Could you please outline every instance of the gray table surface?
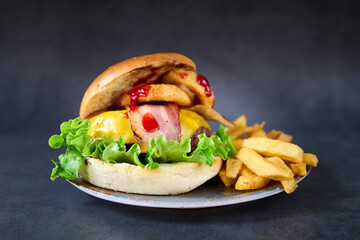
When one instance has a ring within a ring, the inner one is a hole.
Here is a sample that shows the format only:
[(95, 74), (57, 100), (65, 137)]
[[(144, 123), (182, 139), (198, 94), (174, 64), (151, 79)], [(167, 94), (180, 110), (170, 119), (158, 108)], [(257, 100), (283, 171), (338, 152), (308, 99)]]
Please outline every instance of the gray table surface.
[[(360, 29), (359, 4), (355, 1), (308, 1), (296, 2), (274, 1), (200, 1), (133, 1), (125, 3), (88, 1), (82, 3), (38, 1), (8, 1), (0, 7), (0, 149), (2, 154), (0, 172), (0, 239), (243, 239), (357, 239), (360, 232), (359, 178), (360, 162), (360, 60)], [(49, 159), (56, 159), (59, 152), (50, 149), (47, 145), (48, 136), (58, 132), (59, 123), (77, 116), (82, 96), (90, 82), (108, 66), (127, 58), (148, 53), (170, 51), (182, 53), (194, 60), (200, 73), (206, 76), (212, 85), (216, 98), (215, 108), (231, 120), (242, 114), (246, 114), (250, 124), (266, 120), (265, 130), (280, 129), (295, 136), (294, 141), (306, 151), (317, 154), (321, 162), (291, 195), (283, 193), (264, 199), (231, 206), (206, 209), (180, 210), (146, 208), (116, 204), (92, 197), (81, 192), (62, 179), (51, 182), (49, 176), (53, 166)]]

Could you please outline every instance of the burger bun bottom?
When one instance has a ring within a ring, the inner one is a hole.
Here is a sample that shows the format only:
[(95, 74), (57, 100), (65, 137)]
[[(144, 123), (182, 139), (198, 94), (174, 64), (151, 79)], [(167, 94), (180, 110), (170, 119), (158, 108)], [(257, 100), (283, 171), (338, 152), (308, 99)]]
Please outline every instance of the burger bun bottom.
[(156, 169), (144, 169), (138, 166), (126, 163), (110, 164), (94, 158), (86, 158), (86, 164), (80, 168), (80, 174), (84, 180), (96, 186), (117, 191), (132, 193), (154, 195), (171, 195), (189, 192), (207, 181), (217, 175), (221, 168), (223, 160), (220, 158), (214, 158), (214, 163), (211, 167), (205, 164), (193, 163), (187, 163), (183, 162), (179, 163), (168, 163), (160, 164), (160, 167)]

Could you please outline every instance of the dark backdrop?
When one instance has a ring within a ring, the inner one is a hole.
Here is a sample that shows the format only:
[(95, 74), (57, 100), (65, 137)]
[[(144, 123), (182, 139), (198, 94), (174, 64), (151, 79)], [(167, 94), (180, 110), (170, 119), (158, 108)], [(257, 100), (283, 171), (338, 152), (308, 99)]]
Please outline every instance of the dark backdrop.
[[(132, 1), (119, 2), (109, 1), (2, 1), (0, 8), (0, 103), (1, 110), (0, 127), (1, 164), (0, 173), (0, 234), (2, 239), (130, 239), (134, 238), (155, 239), (239, 239), (293, 239), (316, 238), (353, 239), (359, 237), (360, 217), (359, 203), (360, 111), (360, 46), (360, 8), (357, 1)], [(294, 141), (306, 151), (319, 155), (320, 163), (292, 195), (280, 194), (269, 198), (232, 206), (199, 210), (178, 210), (150, 209), (110, 203), (83, 194), (61, 179), (51, 183), (49, 176), (53, 166), (49, 159), (57, 157), (58, 152), (50, 150), (47, 144), (48, 136), (58, 132), (59, 123), (77, 116), (82, 95), (93, 79), (110, 65), (130, 57), (157, 52), (180, 52), (196, 61), (198, 72), (208, 77), (216, 96), (215, 108), (230, 119), (246, 113), (250, 124), (266, 120), (266, 130), (281, 129), (295, 136)]]

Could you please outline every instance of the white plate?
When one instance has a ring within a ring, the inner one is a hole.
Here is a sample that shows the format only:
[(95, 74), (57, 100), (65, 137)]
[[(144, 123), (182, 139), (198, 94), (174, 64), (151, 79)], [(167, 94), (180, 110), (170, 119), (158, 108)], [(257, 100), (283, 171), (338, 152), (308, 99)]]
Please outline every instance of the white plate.
[[(249, 191), (239, 191), (232, 188), (228, 188), (214, 178), (198, 188), (188, 193), (178, 195), (164, 196), (146, 195), (132, 194), (104, 189), (88, 183), (80, 178), (75, 181), (68, 181), (73, 185), (84, 192), (95, 197), (114, 202), (119, 203), (137, 206), (163, 208), (202, 208), (215, 207), (236, 204), (255, 200), (271, 196), (280, 193), (284, 191), (281, 185), (272, 183), (261, 189)], [(295, 177), (297, 184), (310, 173), (311, 167), (309, 167), (306, 176), (302, 177)]]

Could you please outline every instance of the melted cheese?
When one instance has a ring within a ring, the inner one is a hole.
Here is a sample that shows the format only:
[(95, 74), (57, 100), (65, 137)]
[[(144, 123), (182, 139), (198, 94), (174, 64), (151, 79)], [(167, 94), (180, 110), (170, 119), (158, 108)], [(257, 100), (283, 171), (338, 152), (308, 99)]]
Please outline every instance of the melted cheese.
[[(121, 136), (125, 136), (125, 143), (136, 143), (138, 142), (132, 132), (129, 120), (125, 115), (128, 110), (121, 110), (119, 111), (112, 111), (104, 112), (100, 114), (89, 119), (91, 121), (91, 125), (88, 134), (95, 138), (101, 138), (105, 135), (108, 140), (112, 137), (117, 139)], [(210, 131), (210, 127), (203, 117), (192, 111), (181, 109), (180, 110), (181, 139), (182, 140), (185, 138), (190, 137), (201, 127), (207, 127)]]
[(137, 143), (138, 141), (134, 136), (130, 126), (129, 119), (125, 117), (127, 110), (123, 110), (119, 111), (112, 111), (104, 112), (100, 114), (89, 119), (91, 121), (91, 125), (88, 134), (94, 138), (101, 138), (105, 135), (108, 140), (112, 137), (117, 139), (121, 136), (125, 136), (125, 143)]
[(209, 125), (205, 120), (205, 119), (196, 113), (195, 112), (183, 109), (180, 109), (180, 115), (181, 135), (181, 142), (184, 138), (191, 137), (192, 137), (196, 130), (200, 128), (200, 127), (204, 127), (208, 128), (211, 133), (211, 129)]

